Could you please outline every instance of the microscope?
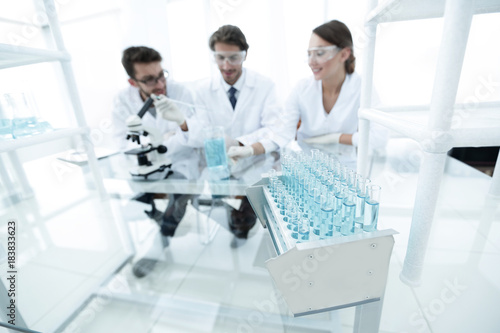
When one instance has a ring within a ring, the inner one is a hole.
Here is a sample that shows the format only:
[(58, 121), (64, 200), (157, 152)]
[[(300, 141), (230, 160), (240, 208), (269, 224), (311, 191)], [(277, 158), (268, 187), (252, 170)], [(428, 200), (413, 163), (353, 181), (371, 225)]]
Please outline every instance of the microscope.
[[(156, 128), (143, 127), (142, 122), (142, 118), (153, 103), (152, 98), (148, 98), (143, 106), (137, 115), (133, 115), (128, 118), (126, 122), (128, 128), (127, 139), (140, 145), (139, 148), (126, 151), (125, 154), (137, 156), (138, 167), (133, 168), (128, 172), (135, 178), (143, 179), (147, 180), (148, 178), (161, 179), (168, 177), (172, 172), (170, 169), (172, 164), (170, 160), (165, 157), (168, 148), (162, 144), (162, 136)], [(141, 137), (148, 137), (150, 142), (141, 146)]]

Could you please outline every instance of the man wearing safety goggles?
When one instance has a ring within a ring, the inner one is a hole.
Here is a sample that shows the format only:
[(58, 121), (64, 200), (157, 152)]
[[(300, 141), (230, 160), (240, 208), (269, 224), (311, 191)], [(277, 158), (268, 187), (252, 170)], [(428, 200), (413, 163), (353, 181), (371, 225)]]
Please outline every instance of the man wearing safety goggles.
[[(170, 79), (167, 86), (168, 72), (161, 67), (162, 56), (155, 50), (148, 47), (138, 46), (140, 47), (130, 47), (123, 51), (122, 64), (129, 77), (129, 86), (118, 94), (115, 99), (112, 115), (115, 140), (122, 150), (137, 148), (137, 144), (126, 139), (128, 130), (126, 121), (129, 116), (136, 115), (149, 97), (164, 99), (168, 97), (186, 104), (193, 104), (193, 98), (191, 92), (182, 85)], [(161, 110), (152, 106), (142, 118), (142, 126), (150, 128), (156, 128), (163, 136), (163, 143), (167, 148), (166, 156), (172, 161), (172, 168), (173, 174), (169, 178), (183, 178), (194, 179), (199, 176), (198, 168), (194, 167), (198, 165), (198, 153), (192, 148), (185, 145), (178, 125), (179, 118), (166, 120), (161, 115)], [(145, 203), (152, 204), (152, 210), (147, 212), (148, 216), (156, 220), (160, 226), (161, 236), (163, 246), (168, 245), (168, 237), (173, 236), (178, 224), (184, 215), (190, 195), (168, 193), (169, 200), (167, 209), (163, 212), (157, 211), (154, 203), (155, 193), (142, 193), (136, 196), (136, 200)], [(142, 277), (148, 274), (154, 267), (163, 249), (152, 247), (145, 256), (134, 264), (133, 271), (137, 277)], [(190, 111), (181, 105), (177, 110), (182, 117)]]
[[(275, 135), (278, 116), (281, 110), (276, 97), (274, 83), (269, 79), (253, 71), (244, 68), (243, 63), (246, 59), (249, 46), (244, 35), (237, 26), (225, 25), (212, 34), (209, 40), (209, 45), (214, 62), (220, 71), (214, 77), (200, 81), (196, 92), (197, 104), (204, 107), (197, 110), (196, 117), (187, 120), (183, 125), (188, 127), (188, 144), (199, 147), (203, 147), (203, 130), (209, 126), (222, 126), (225, 130), (228, 155), (231, 159), (237, 162), (255, 155), (273, 152), (287, 143), (280, 137)], [(247, 199), (243, 197), (240, 209), (231, 211), (230, 229), (237, 238), (247, 238), (248, 231), (255, 225), (256, 218)]]

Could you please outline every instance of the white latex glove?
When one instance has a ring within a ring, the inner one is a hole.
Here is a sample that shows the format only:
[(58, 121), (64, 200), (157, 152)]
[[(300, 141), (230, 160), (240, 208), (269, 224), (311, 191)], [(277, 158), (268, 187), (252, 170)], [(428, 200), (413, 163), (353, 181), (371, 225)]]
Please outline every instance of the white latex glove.
[(175, 122), (180, 126), (185, 122), (185, 118), (183, 114), (179, 109), (174, 102), (169, 99), (164, 95), (159, 95), (151, 94), (151, 98), (153, 99), (157, 114), (161, 115), (164, 119)]
[(254, 151), (252, 147), (250, 146), (231, 146), (228, 151), (227, 154), (230, 158), (236, 161), (240, 158), (250, 157), (250, 156), (254, 155)]
[(338, 144), (342, 133), (329, 133), (331, 134), (327, 134), (303, 139), (304, 142), (308, 144)]
[(230, 149), (228, 148), (234, 146), (239, 146), (240, 144), (240, 142), (234, 139), (227, 135), (225, 135), (225, 141), (226, 149)]

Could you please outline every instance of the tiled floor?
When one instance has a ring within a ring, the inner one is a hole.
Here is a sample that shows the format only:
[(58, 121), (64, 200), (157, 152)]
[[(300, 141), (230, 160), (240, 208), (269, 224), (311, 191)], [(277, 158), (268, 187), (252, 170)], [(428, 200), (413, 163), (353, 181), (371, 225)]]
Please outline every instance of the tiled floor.
[[(114, 213), (124, 217), (131, 233), (138, 255), (112, 277), (62, 331), (67, 332), (123, 332), (127, 333), (190, 332), (353, 332), (354, 308), (329, 313), (297, 318), (289, 318), (287, 307), (280, 298), (276, 298), (274, 285), (264, 264), (267, 259), (273, 256), (269, 235), (259, 224), (254, 227), (248, 240), (236, 248), (231, 248), (232, 236), (226, 228), (220, 227), (212, 241), (206, 245), (198, 230), (195, 208), (190, 208), (167, 249), (161, 250), (156, 223), (144, 218), (142, 210), (148, 208), (125, 198), (112, 200)], [(448, 161), (440, 193), (420, 287), (412, 288), (402, 283), (399, 277), (406, 252), (418, 176), (418, 161), (412, 154), (411, 143), (403, 141), (391, 141), (388, 150), (391, 154), (374, 162), (371, 182), (382, 185), (383, 190), (378, 229), (392, 228), (399, 231), (390, 262), (388, 280), (380, 328), (382, 333), (458, 333), (467, 332), (500, 333), (500, 320), (498, 316), (500, 307), (500, 198), (489, 198), (487, 194), (491, 178), (454, 160)], [(71, 250), (71, 244), (85, 245), (80, 238), (70, 239), (62, 221), (55, 220), (52, 238), (65, 252), (45, 252), (41, 254), (32, 254), (42, 269), (49, 269), (57, 262), (66, 262), (64, 274), (83, 274), (85, 260)], [(158, 247), (156, 255), (159, 262), (151, 274), (141, 279), (135, 278), (130, 267), (154, 245)], [(48, 294), (40, 294), (47, 306), (58, 303)], [(95, 272), (106, 263), (95, 262)], [(104, 244), (97, 239), (95, 244), (100, 244), (100, 250), (104, 250)], [(86, 221), (98, 228), (94, 221)]]

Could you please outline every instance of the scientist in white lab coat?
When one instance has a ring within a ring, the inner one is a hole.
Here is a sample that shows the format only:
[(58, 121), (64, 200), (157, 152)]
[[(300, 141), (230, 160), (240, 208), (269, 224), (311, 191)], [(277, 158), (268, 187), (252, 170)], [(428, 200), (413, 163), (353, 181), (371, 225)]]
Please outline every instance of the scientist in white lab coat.
[[(112, 113), (115, 139), (123, 150), (131, 143), (126, 138), (128, 129), (126, 121), (129, 116), (136, 115), (150, 96), (162, 95), (186, 103), (193, 104), (193, 97), (189, 89), (178, 83), (167, 78), (169, 73), (161, 67), (162, 56), (157, 51), (151, 48), (142, 46), (132, 46), (123, 51), (122, 64), (129, 77), (128, 81), (130, 85), (116, 96)], [(142, 118), (143, 127), (157, 128), (163, 137), (163, 143), (168, 149), (166, 155), (172, 162), (173, 175), (169, 178), (183, 178), (194, 179), (199, 176), (198, 167), (198, 153), (191, 147), (186, 146), (177, 122), (166, 120), (158, 114), (158, 108), (151, 107)], [(155, 214), (154, 193), (144, 193), (135, 197), (139, 201), (152, 204), (153, 209), (149, 215), (157, 220), (160, 226), (161, 236), (161, 242), (164, 247), (168, 246), (168, 237), (173, 236), (179, 223), (185, 214), (186, 206), (192, 195), (168, 193), (169, 200), (167, 208), (163, 213)], [(133, 271), (137, 277), (143, 277), (152, 271), (163, 248), (157, 248), (153, 246), (144, 257), (135, 263)], [(178, 112), (184, 115), (188, 115), (189, 109), (178, 108)], [(137, 144), (133, 144), (130, 148), (137, 148)]]
[[(249, 157), (273, 152), (287, 143), (286, 139), (280, 136), (277, 130), (281, 108), (277, 100), (274, 83), (269, 79), (253, 71), (244, 68), (243, 63), (246, 59), (249, 46), (243, 33), (238, 27), (226, 24), (213, 33), (209, 40), (209, 44), (214, 60), (218, 67), (219, 71), (214, 77), (200, 81), (195, 88), (197, 111), (196, 116), (186, 120), (176, 109), (174, 103), (165, 98), (163, 102), (154, 102), (158, 107), (164, 103), (162, 114), (167, 119), (177, 121), (186, 135), (188, 144), (200, 148), (203, 144), (203, 131), (208, 126), (224, 126), (229, 157), (236, 161), (240, 161)], [(230, 229), (237, 238), (246, 238), (249, 230), (255, 225), (256, 218), (245, 196), (239, 210), (232, 211)]]
[[(358, 140), (358, 111), (360, 104), (361, 78), (355, 71), (355, 60), (351, 33), (345, 24), (335, 19), (314, 29), (311, 35), (307, 52), (308, 58), (308, 63), (313, 75), (298, 82), (286, 102), (283, 120), (287, 129), (288, 137), (293, 138), (295, 134), (299, 145), (323, 149), (342, 155), (348, 161), (355, 157)], [(370, 143), (372, 148), (380, 148), (385, 145), (387, 133), (382, 127), (372, 126)], [(296, 132), (297, 125), (300, 120), (300, 126)]]
[[(169, 78), (167, 83), (168, 72), (161, 67), (162, 56), (152, 48), (141, 46), (124, 49), (122, 60), (122, 64), (129, 77), (129, 86), (118, 93), (114, 101), (114, 106), (112, 114), (115, 140), (121, 149), (139, 147), (126, 139), (128, 130), (126, 121), (129, 116), (136, 115), (150, 96), (162, 95), (189, 104), (194, 104), (194, 98), (190, 90), (183, 85)], [(186, 146), (177, 122), (167, 120), (157, 115), (156, 108), (152, 106), (145, 114), (142, 119), (143, 126), (158, 129), (163, 137), (163, 143), (167, 148), (166, 157), (173, 161), (172, 170), (188, 179), (196, 179), (199, 175), (198, 168), (192, 166), (197, 164), (198, 154), (191, 148)], [(187, 116), (191, 113), (189, 107), (179, 104), (178, 109), (180, 113)]]

